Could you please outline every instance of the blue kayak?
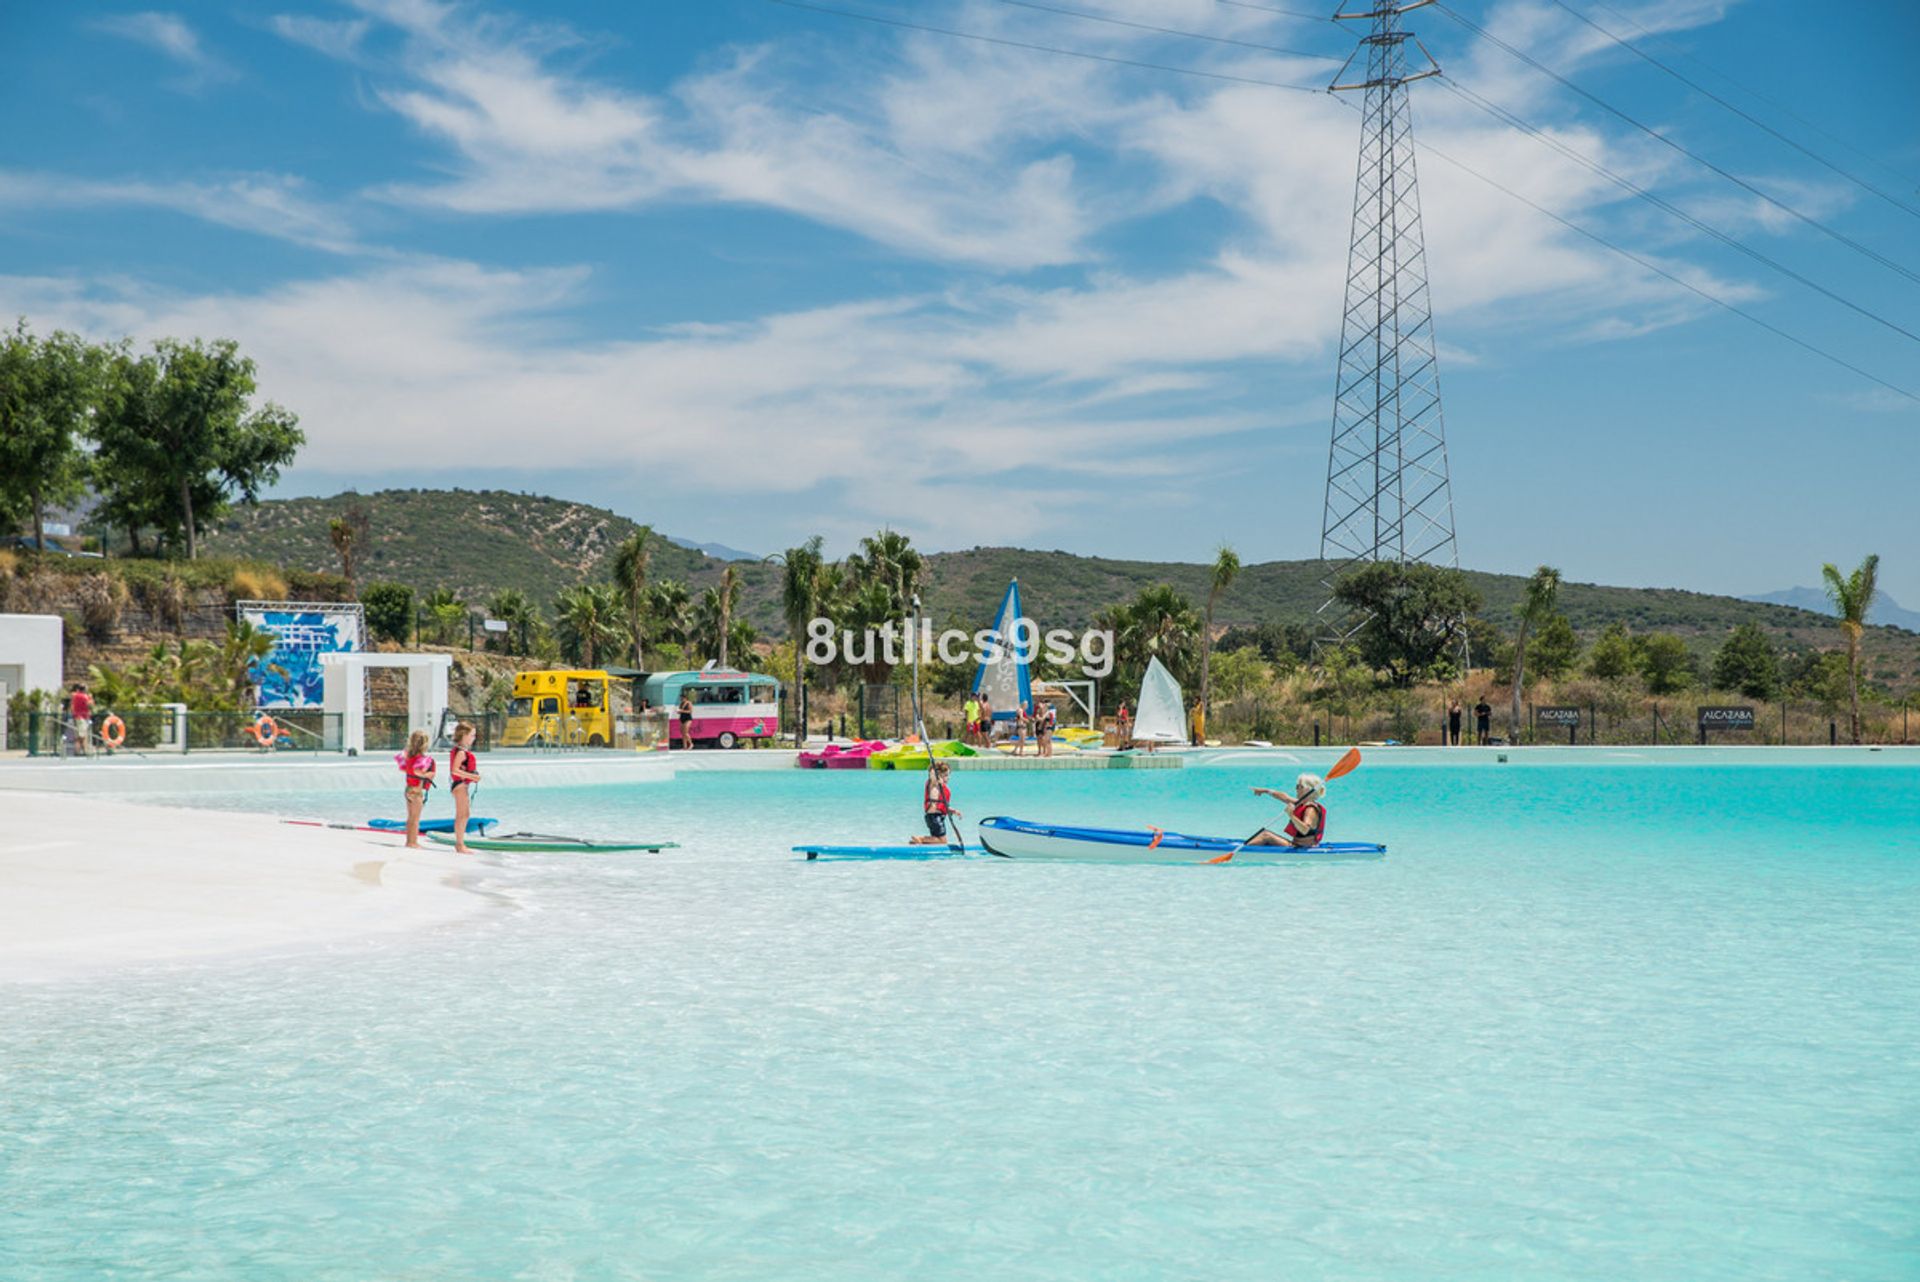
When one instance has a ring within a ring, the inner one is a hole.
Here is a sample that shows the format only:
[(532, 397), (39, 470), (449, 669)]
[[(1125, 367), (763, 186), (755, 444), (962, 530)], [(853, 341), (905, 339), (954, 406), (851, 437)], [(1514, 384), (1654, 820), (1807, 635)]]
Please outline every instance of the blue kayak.
[(943, 845), (837, 845), (816, 843), (792, 846), (793, 853), (804, 854), (807, 860), (922, 860), (938, 858), (962, 857), (963, 853), (958, 847)]
[[(422, 833), (450, 833), (454, 831), (455, 820), (451, 818), (420, 820), (419, 829)], [(367, 821), (367, 827), (384, 831), (404, 831), (406, 826), (405, 819), (372, 818)], [(482, 831), (497, 824), (499, 820), (489, 817), (470, 817), (467, 823), (470, 831)]]
[(1235, 850), (1234, 863), (1298, 863), (1380, 859), (1387, 853), (1384, 844), (1358, 842), (1324, 842), (1306, 849), (1282, 846), (1241, 846), (1244, 838), (1199, 836), (1148, 828), (1112, 829), (1032, 822), (1008, 817), (989, 817), (979, 824), (979, 842), (989, 853), (1018, 859), (1140, 863), (1203, 862)]

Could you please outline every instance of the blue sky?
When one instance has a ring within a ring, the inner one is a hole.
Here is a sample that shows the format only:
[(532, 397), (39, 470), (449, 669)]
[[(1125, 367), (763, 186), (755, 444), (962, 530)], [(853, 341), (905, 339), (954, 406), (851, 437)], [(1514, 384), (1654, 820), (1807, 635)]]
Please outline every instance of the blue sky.
[[(766, 551), (821, 532), (836, 552), (884, 522), (931, 548), (1008, 544), (1157, 559), (1200, 559), (1228, 540), (1249, 560), (1316, 555), (1358, 120), (1330, 96), (1127, 67), (896, 28), (758, 0), (581, 1), (516, 7), (401, 0), (0, 7), (8, 145), (0, 157), (0, 312), (95, 334), (232, 336), (260, 363), (264, 393), (300, 412), (310, 445), (280, 493), (452, 484), (521, 488), (598, 502), (676, 534)], [(1819, 563), (1880, 552), (1890, 592), (1920, 602), (1914, 509), (1920, 406), (1802, 350), (1605, 251), (1467, 174), (1423, 157), (1421, 173), (1462, 563), (1520, 573), (1545, 560), (1575, 579), (1745, 593), (1816, 581)], [(1788, 147), (1597, 35), (1568, 10), (1610, 27), (1831, 162), (1920, 210), (1920, 10), (1900, 0), (1868, 0), (1837, 15), (1792, 0), (1450, 0), (1451, 9), (1811, 218), (1920, 274), (1920, 218)], [(1920, 346), (1642, 203), (1430, 81), (1415, 87), (1417, 135), (1527, 197), (1888, 381), (1920, 392)], [(1742, 242), (1889, 321), (1920, 332), (1920, 285), (1726, 182), (1484, 42), (1436, 6), (1408, 20), (1452, 78)], [(828, 0), (827, 6), (1091, 53), (1296, 85), (1323, 86), (1354, 41), (1306, 0), (1047, 0), (1050, 6), (1242, 42), (1202, 42), (996, 0)]]

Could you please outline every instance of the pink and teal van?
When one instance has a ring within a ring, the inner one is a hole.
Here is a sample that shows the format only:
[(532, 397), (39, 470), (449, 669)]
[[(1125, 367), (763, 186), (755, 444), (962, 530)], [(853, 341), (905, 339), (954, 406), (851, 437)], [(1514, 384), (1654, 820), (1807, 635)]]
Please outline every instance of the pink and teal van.
[(641, 685), (641, 697), (649, 706), (666, 712), (672, 743), (677, 745), (683, 736), (677, 711), (683, 692), (692, 693), (692, 739), (697, 743), (731, 749), (748, 740), (774, 738), (779, 732), (780, 683), (770, 676), (712, 667), (700, 670), (651, 673)]

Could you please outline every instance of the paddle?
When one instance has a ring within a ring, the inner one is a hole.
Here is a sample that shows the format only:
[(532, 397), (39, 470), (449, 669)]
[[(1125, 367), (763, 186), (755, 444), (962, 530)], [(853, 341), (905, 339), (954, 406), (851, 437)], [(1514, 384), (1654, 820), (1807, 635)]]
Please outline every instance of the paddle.
[[(1356, 746), (1349, 750), (1324, 777), (1325, 782), (1330, 782), (1352, 772), (1361, 764), (1361, 752)], [(1251, 842), (1260, 832), (1266, 830), (1264, 826), (1232, 850), (1222, 855), (1203, 861), (1210, 864), (1218, 864), (1228, 862)]]

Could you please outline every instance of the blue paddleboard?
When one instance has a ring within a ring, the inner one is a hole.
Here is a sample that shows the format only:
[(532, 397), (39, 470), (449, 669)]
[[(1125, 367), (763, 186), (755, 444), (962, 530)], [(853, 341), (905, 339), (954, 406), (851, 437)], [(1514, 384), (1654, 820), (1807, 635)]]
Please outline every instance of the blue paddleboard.
[(803, 854), (807, 860), (922, 860), (940, 858), (961, 857), (962, 853), (957, 847), (945, 845), (848, 845), (804, 844), (791, 847), (794, 853)]
[[(450, 833), (454, 831), (455, 820), (451, 818), (422, 819), (418, 829), (424, 833)], [(371, 818), (367, 822), (368, 827), (384, 831), (404, 831), (407, 823), (402, 819)], [(496, 825), (499, 820), (489, 817), (470, 817), (468, 821), (469, 830), (479, 832)]]

